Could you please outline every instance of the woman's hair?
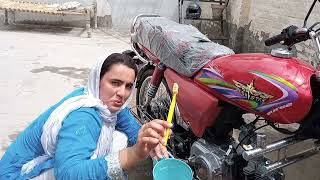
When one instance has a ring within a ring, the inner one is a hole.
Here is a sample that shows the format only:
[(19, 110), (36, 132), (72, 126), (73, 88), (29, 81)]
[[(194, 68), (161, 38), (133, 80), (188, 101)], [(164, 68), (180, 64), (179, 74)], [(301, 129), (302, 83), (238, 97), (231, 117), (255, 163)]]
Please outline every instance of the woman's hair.
[(123, 54), (118, 53), (114, 53), (110, 55), (109, 55), (105, 60), (101, 68), (100, 76), (100, 80), (101, 80), (105, 73), (109, 71), (112, 65), (117, 64), (121, 64), (127, 66), (129, 68), (133, 69), (135, 73), (135, 76), (137, 76), (137, 71), (138, 73), (137, 67), (134, 62), (134, 61), (130, 56)]

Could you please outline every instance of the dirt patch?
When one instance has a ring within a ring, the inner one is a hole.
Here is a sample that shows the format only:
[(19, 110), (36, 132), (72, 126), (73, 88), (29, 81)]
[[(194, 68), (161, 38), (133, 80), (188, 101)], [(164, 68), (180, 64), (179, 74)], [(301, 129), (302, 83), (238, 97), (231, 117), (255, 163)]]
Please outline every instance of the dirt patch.
[(84, 68), (66, 67), (62, 67), (48, 66), (44, 66), (44, 67), (36, 69), (31, 70), (32, 73), (36, 73), (47, 72), (58, 74), (74, 79), (78, 79), (81, 80), (81, 84), (84, 85), (86, 84), (88, 76), (90, 69), (88, 68)]

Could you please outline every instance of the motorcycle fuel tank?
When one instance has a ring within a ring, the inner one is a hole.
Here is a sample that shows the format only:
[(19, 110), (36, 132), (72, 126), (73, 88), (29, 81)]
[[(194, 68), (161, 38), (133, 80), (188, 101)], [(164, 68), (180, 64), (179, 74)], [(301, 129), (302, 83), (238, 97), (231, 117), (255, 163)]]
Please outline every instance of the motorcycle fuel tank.
[(316, 70), (311, 66), (295, 58), (280, 58), (274, 57), (268, 54), (256, 53), (238, 54), (226, 56), (214, 59), (201, 69), (195, 77), (195, 82), (214, 95), (225, 101), (231, 103), (274, 122), (285, 124), (295, 123), (300, 121), (306, 116), (310, 109), (313, 101), (310, 83), (310, 78), (315, 74)]

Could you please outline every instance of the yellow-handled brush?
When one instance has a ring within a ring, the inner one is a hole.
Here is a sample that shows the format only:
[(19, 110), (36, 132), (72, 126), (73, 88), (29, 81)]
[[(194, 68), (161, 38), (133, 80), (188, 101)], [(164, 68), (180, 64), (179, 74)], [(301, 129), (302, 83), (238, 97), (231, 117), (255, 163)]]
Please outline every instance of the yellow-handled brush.
[[(169, 110), (167, 120), (168, 123), (171, 123), (172, 121), (174, 110), (176, 103), (176, 95), (177, 97), (179, 87), (177, 83), (174, 83), (173, 88), (173, 92), (172, 99)], [(170, 129), (166, 129), (165, 135), (164, 138), (164, 146), (168, 145), (167, 144), (167, 142), (169, 137)]]

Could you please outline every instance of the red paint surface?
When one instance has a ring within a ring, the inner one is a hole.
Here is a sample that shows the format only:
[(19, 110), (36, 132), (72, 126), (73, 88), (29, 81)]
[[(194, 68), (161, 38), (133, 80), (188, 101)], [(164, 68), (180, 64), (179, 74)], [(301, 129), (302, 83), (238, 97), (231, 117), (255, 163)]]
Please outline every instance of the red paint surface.
[[(213, 95), (223, 100), (234, 104), (254, 113), (261, 115), (267, 119), (275, 122), (288, 124), (298, 122), (304, 118), (308, 113), (311, 107), (313, 101), (310, 80), (311, 76), (315, 75), (316, 71), (313, 67), (295, 58), (289, 58), (287, 59), (274, 57), (268, 54), (256, 53), (252, 53), (248, 54), (239, 54), (226, 56), (215, 59), (208, 63), (204, 68), (212, 68), (221, 74), (226, 82), (233, 84), (233, 80), (248, 84), (254, 80), (255, 89), (273, 96), (273, 98), (269, 100), (272, 101), (282, 97), (283, 93), (279, 89), (269, 82), (257, 76), (250, 73), (251, 70), (262, 72), (266, 74), (277, 76), (282, 78), (289, 82), (297, 88), (298, 99), (293, 102), (292, 106), (277, 110), (277, 111), (269, 115), (265, 113), (258, 112), (250, 108), (247, 103), (243, 103), (240, 101), (231, 100), (211, 89), (207, 86), (198, 81), (196, 82), (202, 87), (207, 89)], [(200, 76), (201, 72), (199, 72), (196, 77), (196, 78)]]
[(205, 128), (209, 127), (209, 126), (213, 125), (217, 117), (220, 112), (220, 108), (218, 106), (218, 99), (211, 94), (207, 92), (194, 83), (193, 80), (179, 75), (176, 72), (169, 68), (167, 68), (165, 72), (165, 77), (167, 81), (169, 87), (172, 89), (173, 83), (178, 83), (179, 87), (179, 92), (177, 96), (177, 103), (180, 112), (185, 122), (189, 123), (191, 129), (196, 136), (200, 137), (203, 135)]

